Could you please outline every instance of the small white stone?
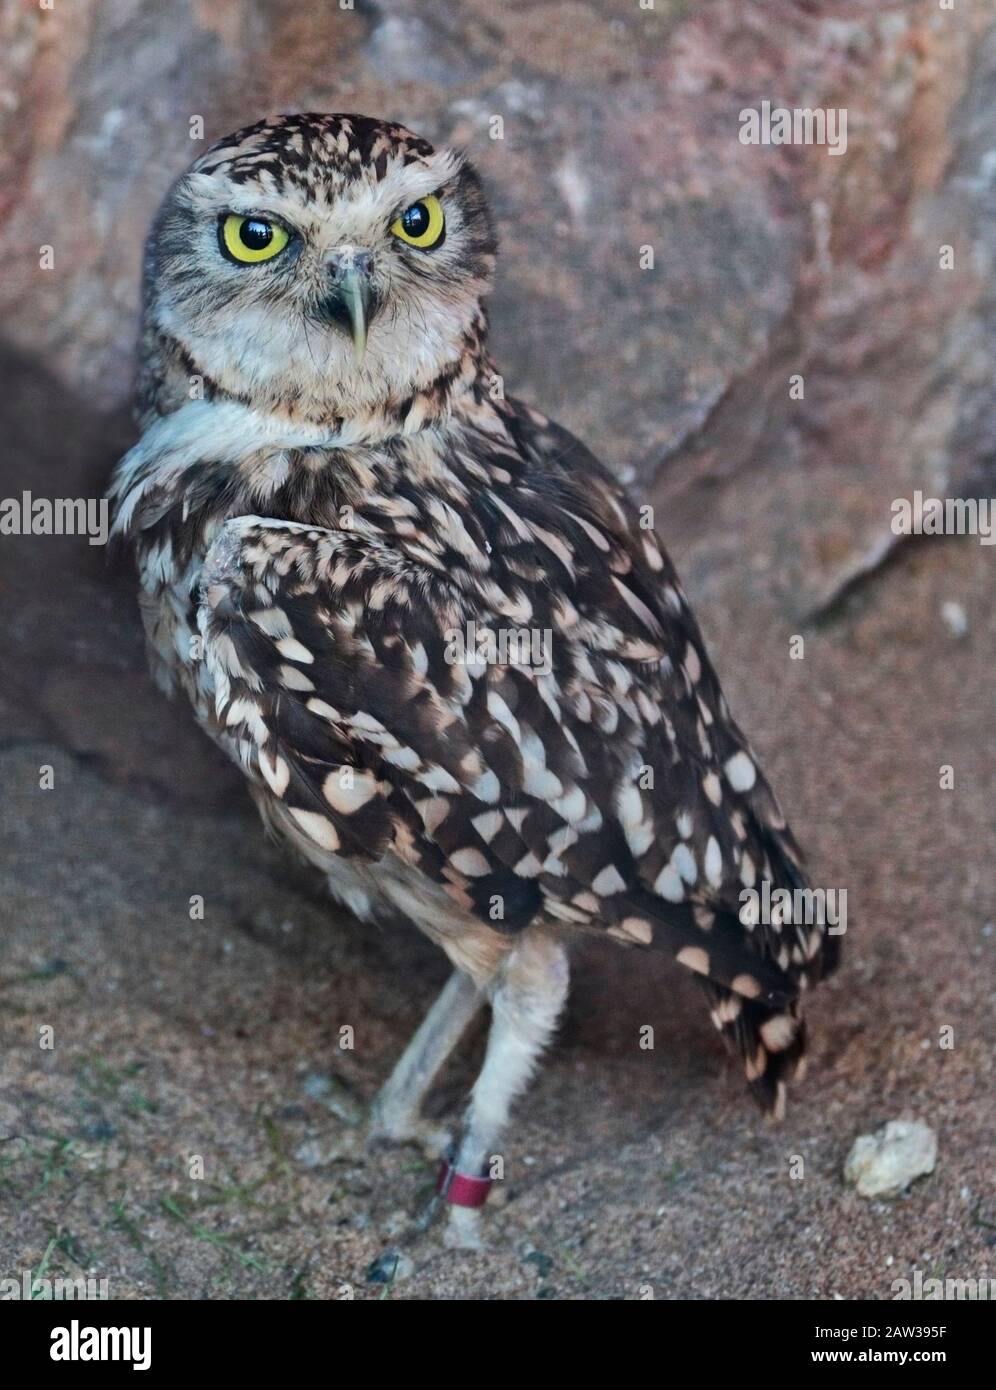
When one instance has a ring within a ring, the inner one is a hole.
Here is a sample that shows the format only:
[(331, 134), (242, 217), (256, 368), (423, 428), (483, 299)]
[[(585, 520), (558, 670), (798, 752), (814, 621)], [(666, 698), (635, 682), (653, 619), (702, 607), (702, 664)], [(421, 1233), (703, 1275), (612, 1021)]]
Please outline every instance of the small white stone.
[(845, 1164), (844, 1179), (855, 1187), (860, 1196), (871, 1198), (899, 1196), (916, 1178), (929, 1174), (934, 1170), (937, 1154), (937, 1138), (932, 1129), (921, 1121), (892, 1120), (873, 1135), (862, 1135), (855, 1140)]
[(960, 639), (968, 633), (968, 619), (964, 608), (960, 603), (953, 601), (946, 601), (941, 604), (941, 617), (953, 636)]

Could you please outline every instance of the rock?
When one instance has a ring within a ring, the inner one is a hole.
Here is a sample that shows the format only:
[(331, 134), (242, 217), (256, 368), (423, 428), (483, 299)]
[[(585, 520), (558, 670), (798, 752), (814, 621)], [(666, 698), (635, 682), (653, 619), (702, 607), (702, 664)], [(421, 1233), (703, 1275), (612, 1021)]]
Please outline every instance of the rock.
[(317, 1139), (307, 1139), (300, 1144), (294, 1152), (294, 1159), (305, 1167), (312, 1168), (322, 1166), (327, 1160), (324, 1148)]
[(960, 603), (953, 601), (944, 601), (941, 606), (941, 617), (953, 636), (960, 639), (968, 633), (968, 622), (964, 607)]
[(932, 1172), (936, 1163), (937, 1137), (931, 1128), (921, 1121), (892, 1120), (875, 1134), (859, 1136), (855, 1141), (846, 1161), (844, 1173), (845, 1180), (855, 1186), (859, 1195), (868, 1198), (890, 1198), (898, 1196), (916, 1179)]
[(414, 1262), (402, 1252), (396, 1249), (390, 1249), (381, 1254), (369, 1266), (366, 1273), (367, 1283), (389, 1285), (411, 1277), (414, 1272)]
[[(68, 430), (48, 411), (6, 395), (41, 437), (35, 473), (44, 479), (88, 418), (103, 441), (86, 495), (98, 494), (113, 456), (106, 419), (127, 422), (142, 241), (167, 185), (210, 140), (267, 110), (349, 108), (402, 117), (431, 139), (467, 145), (494, 199), (504, 250), (492, 311), (496, 358), (509, 383), (575, 431), (669, 517), (665, 538), (701, 548), (702, 582), (742, 568), (741, 544), (777, 579), (781, 605), (807, 615), (891, 544), (890, 501), (920, 486), (986, 497), (993, 489), (991, 369), (996, 313), (989, 289), (996, 248), (992, 213), (996, 23), (985, 7), (970, 7), (960, 24), (939, 13), (915, 20), (900, 0), (857, 0), (854, 18), (828, 21), (781, 0), (760, 10), (721, 0), (705, 16), (677, 4), (646, 11), (624, 0), (605, 6), (565, 0), (474, 17), (473, 7), (314, 6), (229, 0), (223, 21), (205, 5), (137, 7), (129, 0), (80, 0), (71, 25), (39, 6), (14, 7), (0, 24), (9, 70), (0, 102), (0, 255), (11, 269), (0, 288), (0, 321), (31, 372), (72, 405)], [(176, 740), (199, 748), (190, 720), (151, 719), (130, 753), (114, 754), (137, 724), (126, 716), (136, 683), (118, 639), (111, 651), (61, 613), (53, 624), (90, 650), (94, 663), (54, 662), (28, 717), (78, 712), (72, 730), (121, 775), (143, 774), (192, 800), (196, 789), (169, 774)], [(806, 91), (814, 105), (843, 103), (850, 112), (847, 155), (746, 147), (736, 137), (745, 91)], [(85, 696), (109, 656), (120, 665), (100, 702)], [(54, 249), (50, 271), (23, 249), (40, 243), (40, 226)], [(221, 803), (236, 781), (218, 762), (212, 794)], [(728, 497), (737, 519), (721, 545), (716, 519)], [(940, 269), (939, 247), (955, 242), (955, 269)], [(32, 487), (32, 474), (17, 460), (14, 487)]]
[(541, 1280), (547, 1278), (553, 1269), (554, 1261), (550, 1256), (537, 1250), (532, 1250), (523, 1258), (523, 1263), (533, 1265), (537, 1275)]

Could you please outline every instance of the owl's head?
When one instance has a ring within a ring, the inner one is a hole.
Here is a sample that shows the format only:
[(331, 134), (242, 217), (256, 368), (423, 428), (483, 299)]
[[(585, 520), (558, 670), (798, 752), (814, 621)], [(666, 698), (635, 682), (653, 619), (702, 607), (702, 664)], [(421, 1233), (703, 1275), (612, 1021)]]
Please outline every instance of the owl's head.
[(481, 352), (486, 327), (482, 304), (494, 266), (495, 238), (478, 177), (459, 153), (433, 147), (401, 126), (359, 116), (303, 114), (263, 120), (214, 144), (171, 189), (150, 233), (146, 266), (146, 351), (202, 377), (213, 388), (259, 407), (319, 420), (398, 405), (460, 374)]

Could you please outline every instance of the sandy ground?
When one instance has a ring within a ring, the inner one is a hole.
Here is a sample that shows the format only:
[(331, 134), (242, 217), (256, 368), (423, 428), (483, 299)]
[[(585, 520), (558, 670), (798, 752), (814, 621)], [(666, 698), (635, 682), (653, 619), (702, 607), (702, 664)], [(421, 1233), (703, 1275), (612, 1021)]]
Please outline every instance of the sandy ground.
[[(978, 1278), (996, 1273), (993, 1175), (991, 762), (983, 745), (994, 651), (989, 552), (970, 540), (915, 548), (829, 626), (809, 634), (804, 662), (790, 662), (769, 576), (745, 580), (734, 598), (719, 577), (691, 587), (730, 693), (790, 808), (821, 882), (850, 891), (845, 966), (811, 1002), (814, 1063), (781, 1128), (770, 1129), (754, 1111), (712, 1032), (693, 983), (664, 961), (599, 943), (576, 953), (574, 993), (560, 1040), (520, 1110), (509, 1141), (507, 1179), (488, 1211), (491, 1252), (457, 1255), (411, 1227), (431, 1189), (432, 1170), (414, 1150), (382, 1150), (362, 1164), (327, 1164), (322, 1153), (375, 1089), (446, 974), (432, 947), (407, 930), (362, 928), (330, 908), (315, 882), (265, 843), (234, 772), (145, 679), (127, 575), (109, 582), (91, 551), (88, 578), (64, 602), (62, 634), (77, 660), (54, 675), (1, 753), (6, 795), (0, 981), (0, 1271), (92, 1272), (120, 1298), (338, 1297), (453, 1298), (637, 1298), (648, 1284), (658, 1298), (890, 1297), (890, 1282), (912, 1271)], [(895, 1202), (866, 1202), (842, 1185), (842, 1165), (853, 1138), (901, 1115), (926, 1119), (939, 1134), (938, 1169)], [(459, 1109), (482, 1051), (483, 1020), (442, 1078), (429, 1109), (440, 1117)], [(956, 640), (939, 618), (940, 603), (954, 598), (966, 608), (969, 633)], [(94, 690), (88, 644), (117, 672)], [(940, 764), (955, 766), (955, 789), (938, 789)], [(639, 1028), (654, 1025), (655, 1051), (639, 1049)], [(204, 920), (190, 919), (191, 895), (204, 896)], [(356, 1030), (353, 1050), (338, 1046), (345, 1024)], [(204, 1179), (189, 1179), (191, 1157), (203, 1159)], [(39, 788), (42, 767), (53, 768), (54, 787)], [(38, 633), (28, 611), (17, 637)], [(948, 1024), (955, 1046), (938, 1046)]]

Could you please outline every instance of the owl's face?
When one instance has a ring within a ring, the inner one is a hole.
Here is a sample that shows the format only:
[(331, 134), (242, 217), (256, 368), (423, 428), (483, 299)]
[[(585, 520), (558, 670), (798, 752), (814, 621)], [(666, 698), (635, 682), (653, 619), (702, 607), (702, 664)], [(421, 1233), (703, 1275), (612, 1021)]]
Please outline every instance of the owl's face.
[(402, 127), (355, 116), (299, 115), (260, 122), (217, 143), (179, 180), (167, 197), (150, 235), (146, 273), (146, 320), (154, 335), (177, 344), (192, 370), (220, 389), (254, 405), (323, 420), (402, 402), (454, 371), (468, 352), (479, 352), (484, 330), (482, 303), (493, 270), (495, 242), (487, 208), (476, 174), (458, 154), (434, 148)]

